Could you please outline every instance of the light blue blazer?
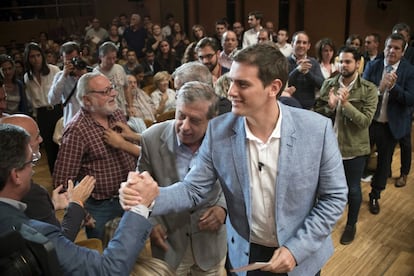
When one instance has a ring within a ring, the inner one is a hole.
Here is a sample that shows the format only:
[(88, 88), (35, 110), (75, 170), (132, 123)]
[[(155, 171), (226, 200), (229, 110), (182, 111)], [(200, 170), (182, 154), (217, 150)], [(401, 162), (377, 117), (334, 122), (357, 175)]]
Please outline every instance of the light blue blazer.
[[(280, 148), (277, 173), (275, 207), (277, 236), (279, 245), (287, 247), (296, 259), (297, 265), (289, 275), (313, 275), (318, 272), (333, 253), (334, 249), (331, 238), (332, 229), (344, 210), (347, 200), (347, 186), (341, 156), (330, 120), (316, 113), (279, 104), (283, 115), (281, 130)], [(228, 113), (213, 119), (210, 123), (198, 156), (196, 164), (182, 182), (161, 189), (152, 214), (161, 214), (181, 211), (202, 203), (212, 189), (217, 178), (220, 180), (227, 204), (228, 214), (226, 223), (227, 229), (228, 255), (230, 266), (234, 268), (248, 264), (250, 251), (251, 197), (249, 186), (249, 169), (245, 130), (243, 117)], [(246, 275), (245, 271), (236, 275)]]

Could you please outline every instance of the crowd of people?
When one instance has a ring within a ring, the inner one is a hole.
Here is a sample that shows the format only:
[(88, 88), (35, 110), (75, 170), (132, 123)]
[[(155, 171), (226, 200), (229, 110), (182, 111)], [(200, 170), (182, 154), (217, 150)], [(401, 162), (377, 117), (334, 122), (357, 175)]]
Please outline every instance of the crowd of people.
[[(414, 48), (410, 46), (410, 27), (404, 23), (396, 24), (385, 39), (382, 53), (380, 35), (371, 32), (363, 38), (353, 33), (338, 49), (330, 38), (322, 38), (315, 44), (315, 58), (311, 57), (310, 36), (303, 30), (290, 34), (286, 29), (275, 30), (272, 21), (265, 22), (262, 12), (254, 11), (248, 14), (248, 28), (244, 29), (243, 24), (220, 19), (215, 22), (215, 33), (208, 35), (202, 25), (194, 25), (189, 36), (172, 14), (167, 14), (165, 26), (151, 21), (149, 16), (122, 14), (112, 20), (108, 28), (103, 28), (95, 17), (86, 28), (84, 37), (78, 41), (51, 41), (43, 31), (37, 41), (28, 42), (23, 49), (0, 47), (0, 152), (0, 203), (2, 221), (1, 234), (26, 225), (48, 238), (55, 247), (58, 261), (64, 274), (128, 275), (146, 239), (150, 237), (152, 256), (161, 260), (177, 275), (223, 275), (227, 272), (247, 275), (319, 275), (322, 267), (334, 252), (330, 233), (347, 206), (347, 223), (339, 242), (347, 246), (355, 239), (360, 207), (362, 202), (361, 181), (367, 174), (372, 174), (369, 209), (372, 214), (380, 213), (380, 198), (390, 175), (393, 152), (397, 142), (401, 148), (401, 172), (395, 183), (398, 188), (406, 186), (411, 164), (411, 128), (414, 100)], [(83, 225), (88, 237), (104, 240), (106, 223), (122, 216), (118, 230), (101, 256), (72, 242)], [(54, 187), (52, 195), (31, 180), (33, 164), (40, 158), (40, 143), (44, 147)], [(377, 170), (368, 172), (367, 160), (374, 151), (377, 155)], [(260, 269), (246, 272), (239, 268), (253, 262), (264, 262)], [(66, 209), (62, 223), (56, 219), (55, 210)], [(162, 121), (167, 113), (172, 113), (172, 120)]]

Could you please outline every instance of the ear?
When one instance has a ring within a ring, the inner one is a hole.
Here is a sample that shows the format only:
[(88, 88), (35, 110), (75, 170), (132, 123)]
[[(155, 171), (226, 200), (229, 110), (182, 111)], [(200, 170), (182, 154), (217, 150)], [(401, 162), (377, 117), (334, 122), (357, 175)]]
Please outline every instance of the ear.
[(272, 81), (273, 82), (269, 85), (270, 87), (269, 96), (277, 98), (278, 94), (282, 92), (281, 90), (282, 86), (282, 81), (280, 79), (276, 79)]
[(92, 102), (88, 95), (84, 95), (82, 99), (83, 99), (83, 102), (85, 106), (91, 106), (92, 104)]
[(356, 66), (357, 72), (359, 70), (360, 66), (361, 60), (357, 60), (359, 61), (356, 61)]
[(19, 171), (15, 168), (13, 168), (10, 173), (10, 174), (9, 178), (12, 184), (15, 185), (19, 185), (21, 184), (21, 180), (19, 176)]

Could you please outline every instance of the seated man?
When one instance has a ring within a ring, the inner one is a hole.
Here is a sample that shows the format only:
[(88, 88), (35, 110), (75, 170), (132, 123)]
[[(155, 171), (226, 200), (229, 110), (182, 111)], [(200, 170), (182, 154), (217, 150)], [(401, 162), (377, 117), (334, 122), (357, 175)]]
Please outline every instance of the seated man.
[[(21, 201), (28, 205), (24, 213), (30, 218), (35, 219), (55, 225), (62, 228), (63, 235), (71, 241), (75, 240), (86, 213), (83, 207), (84, 203), (94, 188), (95, 180), (92, 176), (85, 176), (79, 184), (74, 188), (71, 179), (68, 184), (68, 188), (66, 192), (62, 193), (63, 185), (59, 185), (53, 192), (52, 198), (50, 198), (48, 191), (40, 185), (32, 181), (29, 192), (25, 195)], [(30, 145), (34, 155), (38, 161), (41, 157), (38, 145), (43, 141), (37, 124), (32, 118), (26, 115), (16, 114), (0, 119), (0, 123), (5, 123), (19, 126), (26, 130), (30, 136)], [(61, 224), (57, 219), (54, 211), (62, 209), (67, 209)]]
[(129, 275), (139, 252), (143, 247), (151, 229), (151, 225), (146, 218), (149, 212), (148, 207), (158, 194), (158, 188), (156, 182), (148, 182), (142, 195), (149, 199), (134, 209), (125, 213), (113, 238), (102, 255), (96, 251), (77, 246), (62, 235), (60, 229), (50, 224), (28, 218), (23, 212), (27, 206), (20, 201), (30, 189), (34, 158), (30, 143), (30, 135), (20, 127), (8, 124), (0, 124), (0, 222), (0, 236), (13, 229), (17, 230), (31, 228), (33, 233), (41, 234), (51, 241), (54, 246), (61, 270), (63, 275)]

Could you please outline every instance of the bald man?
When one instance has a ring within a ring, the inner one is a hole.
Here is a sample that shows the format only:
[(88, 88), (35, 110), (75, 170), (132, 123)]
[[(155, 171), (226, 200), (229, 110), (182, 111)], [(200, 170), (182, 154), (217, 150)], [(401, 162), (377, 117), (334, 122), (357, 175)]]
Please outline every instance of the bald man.
[[(74, 189), (73, 183), (69, 180), (68, 191), (62, 192), (63, 186), (62, 184), (53, 191), (52, 199), (47, 190), (42, 186), (32, 181), (30, 190), (21, 201), (27, 204), (25, 212), (28, 217), (55, 225), (61, 228), (63, 234), (69, 239), (74, 241), (79, 231), (82, 222), (86, 213), (83, 207), (84, 203), (94, 188), (95, 179), (90, 176), (86, 176)], [(29, 133), (30, 137), (30, 143), (33, 153), (33, 159), (38, 160), (42, 157), (39, 148), (39, 144), (43, 141), (37, 124), (30, 116), (19, 114), (9, 116), (1, 118), (0, 123), (16, 125), (21, 127)], [(62, 209), (67, 209), (61, 224), (57, 219), (54, 211)]]

